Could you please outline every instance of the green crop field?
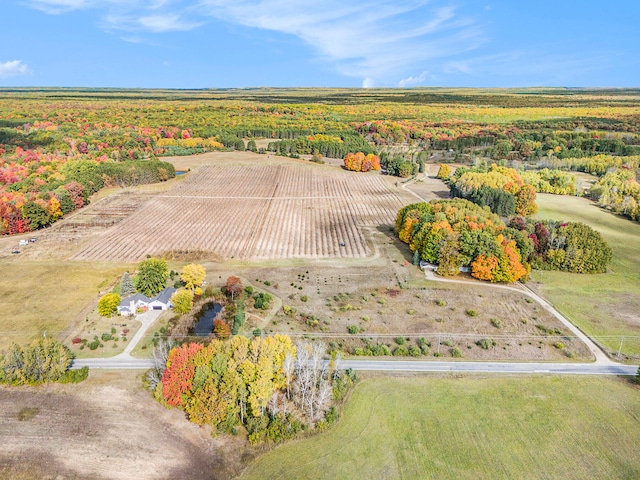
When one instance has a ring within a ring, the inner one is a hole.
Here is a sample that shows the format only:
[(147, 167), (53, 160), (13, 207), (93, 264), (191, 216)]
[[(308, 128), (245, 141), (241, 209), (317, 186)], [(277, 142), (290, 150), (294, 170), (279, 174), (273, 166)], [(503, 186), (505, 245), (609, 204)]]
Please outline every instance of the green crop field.
[(559, 220), (579, 221), (587, 224), (600, 232), (613, 250), (613, 257), (608, 274), (584, 275), (548, 271), (532, 273), (533, 280), (542, 284), (540, 288), (544, 297), (548, 299), (564, 314), (583, 330), (612, 351), (616, 353), (620, 345), (621, 336), (625, 337), (621, 352), (632, 355), (640, 355), (640, 319), (638, 315), (640, 308), (640, 224), (605, 211), (584, 198), (538, 194), (539, 211), (537, 217)]
[(360, 478), (383, 479), (552, 479), (585, 479), (589, 478), (624, 479), (640, 478), (640, 454), (636, 448), (640, 437), (640, 396), (638, 390), (625, 380), (590, 377), (481, 377), (454, 377), (375, 378), (364, 381), (354, 391), (338, 424), (328, 432), (282, 446), (264, 455), (250, 465), (241, 477), (245, 479), (308, 478), (347, 479)]

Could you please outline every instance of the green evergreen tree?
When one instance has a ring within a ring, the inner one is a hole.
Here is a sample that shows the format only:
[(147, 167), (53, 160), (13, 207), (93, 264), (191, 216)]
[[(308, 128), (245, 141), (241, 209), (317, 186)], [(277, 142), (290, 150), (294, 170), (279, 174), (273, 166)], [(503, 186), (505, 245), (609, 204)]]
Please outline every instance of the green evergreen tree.
[(415, 266), (419, 265), (420, 259), (419, 251), (416, 249), (414, 252), (413, 258), (412, 262), (414, 266)]
[(124, 298), (135, 294), (136, 290), (132, 280), (128, 272), (125, 272), (122, 277), (120, 284), (120, 294), (122, 298)]

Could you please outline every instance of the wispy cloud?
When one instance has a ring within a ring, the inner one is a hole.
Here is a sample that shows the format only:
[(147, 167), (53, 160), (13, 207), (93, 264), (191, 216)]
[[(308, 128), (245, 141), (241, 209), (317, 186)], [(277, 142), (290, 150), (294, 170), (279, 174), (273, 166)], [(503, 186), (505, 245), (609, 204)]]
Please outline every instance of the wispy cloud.
[(144, 37), (135, 35), (123, 35), (119, 37), (124, 42), (135, 44), (143, 44), (152, 46), (156, 47), (160, 47), (164, 46), (160, 43)]
[(31, 73), (29, 67), (20, 60), (15, 60), (11, 61), (3, 62), (5, 63), (0, 62), (0, 78), (6, 78), (4, 77), (24, 75)]
[(427, 79), (428, 71), (423, 71), (419, 76), (413, 77), (415, 76), (410, 76), (399, 81), (398, 84), (399, 87), (404, 88), (413, 86), (421, 84)]
[(101, 26), (106, 32), (125, 31), (131, 34), (125, 41), (139, 38), (140, 33), (160, 34), (165, 32), (188, 31), (204, 25), (207, 17), (232, 24), (294, 36), (312, 48), (315, 58), (346, 76), (363, 79), (363, 86), (408, 86), (424, 82), (427, 78), (420, 72), (431, 71), (433, 62), (453, 58), (475, 49), (485, 41), (483, 32), (473, 19), (462, 14), (446, 0), (361, 0), (355, 3), (338, 0), (25, 0), (33, 7), (49, 13), (62, 13), (73, 10), (94, 8), (101, 10)]
[(75, 10), (87, 8), (89, 5), (89, 0), (29, 0), (25, 3), (31, 7), (49, 14), (60, 14), (69, 12)]
[(455, 55), (474, 49), (483, 42), (483, 34), (471, 19), (457, 14), (454, 7), (422, 0), (345, 2), (338, 0), (201, 0), (200, 5), (207, 14), (224, 21), (261, 29), (275, 31), (296, 36), (315, 49), (320, 58), (335, 65), (336, 69), (344, 75), (366, 79), (366, 84), (395, 84), (406, 75), (416, 71), (424, 71), (431, 60)]
[[(161, 33), (176, 31), (187, 31), (192, 30), (202, 25), (202, 22), (189, 21), (176, 14), (169, 14), (165, 15), (149, 15), (145, 16), (125, 15), (107, 15), (103, 18), (102, 27), (107, 31), (112, 31), (116, 30), (132, 32), (138, 32)], [(127, 37), (130, 38), (140, 38), (138, 37)]]
[[(582, 85), (576, 78), (587, 78), (603, 67), (612, 64), (612, 55), (603, 55), (595, 53), (589, 55), (577, 57), (570, 53), (556, 53), (552, 54), (520, 50), (513, 50), (506, 52), (473, 57), (462, 60), (446, 61), (435, 66), (444, 76), (449, 75), (463, 79), (467, 78), (467, 83), (477, 85), (483, 83), (485, 78), (493, 79), (491, 86), (526, 86), (565, 85), (569, 82), (569, 86)], [(502, 79), (496, 83), (496, 78)]]

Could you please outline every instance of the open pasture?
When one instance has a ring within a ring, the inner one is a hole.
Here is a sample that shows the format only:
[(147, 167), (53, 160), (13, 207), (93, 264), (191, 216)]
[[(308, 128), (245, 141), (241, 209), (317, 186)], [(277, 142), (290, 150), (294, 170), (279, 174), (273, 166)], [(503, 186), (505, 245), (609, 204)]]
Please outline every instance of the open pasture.
[(241, 479), (350, 479), (354, 478), (451, 479), (585, 479), (589, 478), (630, 479), (640, 477), (640, 458), (636, 446), (640, 438), (640, 431), (637, 427), (640, 410), (638, 391), (623, 380), (576, 376), (484, 377), (412, 377), (400, 378), (370, 378), (356, 387), (338, 424), (328, 432), (276, 448), (259, 458), (247, 468)]
[(613, 249), (613, 257), (607, 274), (583, 275), (550, 271), (534, 271), (532, 286), (539, 289), (542, 295), (575, 324), (599, 342), (612, 353), (617, 354), (619, 347), (624, 354), (640, 356), (640, 296), (638, 288), (640, 284), (640, 225), (602, 209), (584, 198), (539, 194), (538, 201), (540, 208), (537, 216), (543, 218), (578, 221), (585, 223), (599, 231)]
[(201, 252), (205, 257), (230, 259), (361, 258), (373, 254), (361, 227), (375, 227), (392, 224), (403, 201), (375, 174), (355, 174), (328, 167), (289, 162), (280, 164), (252, 165), (219, 164), (202, 166), (169, 191), (156, 196), (133, 214), (110, 229), (76, 254), (73, 259), (135, 262), (149, 255), (169, 255), (173, 253)]
[(86, 262), (26, 261), (15, 259), (2, 260), (0, 283), (0, 292), (2, 292), (3, 310), (0, 320), (0, 351), (14, 343), (24, 344), (41, 335), (57, 336), (61, 340), (69, 333), (67, 329), (78, 322), (82, 322), (94, 307), (99, 297), (99, 292), (104, 293), (114, 281), (122, 274), (124, 267), (116, 264), (95, 263), (89, 266)]

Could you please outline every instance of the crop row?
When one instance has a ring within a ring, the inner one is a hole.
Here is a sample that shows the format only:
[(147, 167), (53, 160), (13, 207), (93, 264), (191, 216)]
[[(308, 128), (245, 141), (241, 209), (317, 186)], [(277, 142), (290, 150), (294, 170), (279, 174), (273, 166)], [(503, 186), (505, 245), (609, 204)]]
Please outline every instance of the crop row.
[(363, 257), (370, 254), (360, 226), (390, 225), (402, 201), (376, 176), (346, 173), (337, 170), (300, 165), (246, 167), (225, 166), (203, 167), (171, 191), (155, 197), (132, 215), (113, 227), (77, 254), (75, 259), (123, 261), (136, 261), (146, 256), (175, 251), (190, 251), (207, 252), (225, 258), (258, 258), (263, 259), (296, 258)]

